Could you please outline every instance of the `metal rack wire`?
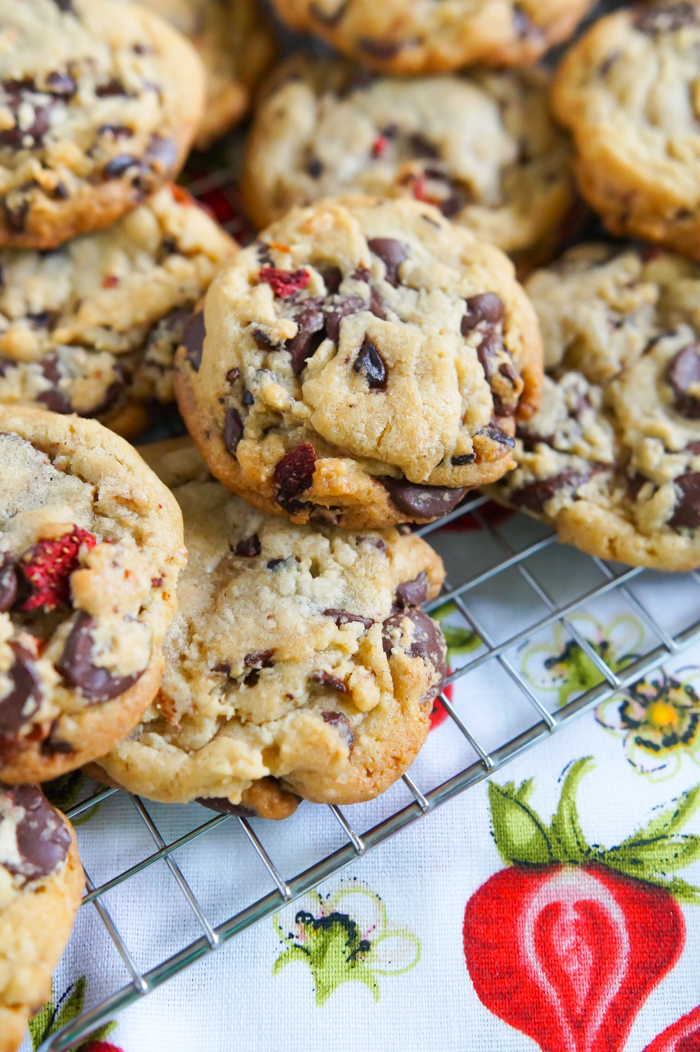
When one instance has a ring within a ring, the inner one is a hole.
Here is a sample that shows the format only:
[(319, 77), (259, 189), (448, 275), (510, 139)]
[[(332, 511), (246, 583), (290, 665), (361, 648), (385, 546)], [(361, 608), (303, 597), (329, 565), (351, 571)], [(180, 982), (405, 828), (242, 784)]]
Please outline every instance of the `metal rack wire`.
[[(469, 500), (439, 522), (424, 527), (418, 532), (426, 537), (465, 516), (495, 545), (501, 557), (478, 573), (456, 583), (447, 583), (441, 596), (426, 606), (430, 610), (450, 599), (484, 644), (466, 663), (447, 678), (453, 683), (488, 662), (498, 663), (534, 711), (535, 724), (509, 738), (509, 728), (504, 728), (503, 743), (489, 750), (472, 731), (464, 714), (442, 693), (440, 700), (451, 721), (451, 732), (465, 737), (478, 759), (438, 785), (418, 785), (408, 773), (402, 779), (413, 801), (369, 829), (357, 831), (339, 807), (329, 806), (347, 842), (305, 870), (289, 876), (275, 866), (275, 823), (267, 823), (262, 840), (246, 818), (219, 815), (167, 843), (141, 798), (130, 796), (135, 811), (153, 841), (154, 852), (97, 887), (89, 880), (83, 906), (95, 907), (132, 980), (84, 1013), (43, 1044), (39, 1052), (60, 1052), (79, 1040), (189, 966), (339, 872), (407, 827), (563, 728), (585, 712), (627, 688), (700, 638), (700, 619), (671, 634), (652, 613), (664, 586), (658, 575), (636, 568), (625, 568), (571, 552), (571, 559), (587, 559), (597, 580), (560, 604), (551, 596), (555, 580), (545, 589), (535, 563), (556, 541), (556, 535), (545, 531), (520, 549), (508, 542), (506, 534), (522, 535), (520, 530), (505, 531), (489, 522), (489, 501), (482, 495)], [(201, 936), (146, 972), (141, 972), (103, 901), (105, 895), (163, 859), (201, 929)], [(225, 823), (238, 823), (268, 874), (274, 888), (216, 926), (211, 923), (184, 876), (175, 857), (184, 846)], [(512, 654), (531, 638), (560, 622), (569, 637), (579, 645), (602, 676), (600, 683), (551, 713), (513, 661)], [(613, 594), (620, 596), (660, 642), (645, 654), (616, 672), (574, 623), (573, 617), (600, 597)], [(507, 574), (515, 572), (547, 613), (497, 643), (474, 609), (476, 590), (487, 585), (508, 603)], [(677, 578), (691, 591), (689, 607), (700, 610), (700, 574), (694, 573)], [(105, 789), (67, 811), (71, 819), (121, 790)], [(629, 586), (641, 579), (645, 579), (644, 600)]]

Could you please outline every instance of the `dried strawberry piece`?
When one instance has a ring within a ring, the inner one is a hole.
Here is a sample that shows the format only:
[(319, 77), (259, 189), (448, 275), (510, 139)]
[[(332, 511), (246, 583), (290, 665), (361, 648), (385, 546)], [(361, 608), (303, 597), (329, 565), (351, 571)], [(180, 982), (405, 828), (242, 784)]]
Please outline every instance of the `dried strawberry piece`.
[(43, 539), (34, 544), (22, 557), (20, 565), (27, 580), (32, 588), (32, 593), (22, 605), (22, 610), (29, 611), (42, 607), (47, 611), (53, 610), (68, 600), (70, 592), (69, 577), (79, 566), (78, 554), (82, 543), (91, 551), (97, 543), (95, 536), (82, 528), (74, 526), (72, 530), (55, 539)]
[(299, 502), (293, 499), (313, 484), (313, 479), (315, 464), (317, 458), (314, 446), (310, 443), (303, 443), (288, 453), (277, 463), (273, 478), (278, 503), (288, 511), (298, 510)]
[(308, 286), (310, 279), (308, 271), (303, 268), (290, 272), (274, 267), (262, 267), (259, 272), (259, 280), (270, 285), (274, 293), (281, 298), (287, 298)]

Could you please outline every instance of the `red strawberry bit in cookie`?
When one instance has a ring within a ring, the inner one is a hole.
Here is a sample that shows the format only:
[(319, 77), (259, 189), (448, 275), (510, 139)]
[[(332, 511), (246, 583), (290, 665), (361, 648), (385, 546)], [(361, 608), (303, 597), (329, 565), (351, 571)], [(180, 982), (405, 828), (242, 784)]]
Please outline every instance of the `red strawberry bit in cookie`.
[(22, 557), (21, 567), (33, 590), (32, 594), (22, 605), (22, 610), (29, 611), (42, 607), (47, 611), (53, 610), (63, 603), (68, 601), (70, 593), (69, 577), (79, 566), (79, 549), (84, 543), (88, 551), (93, 549), (97, 542), (95, 536), (82, 528), (75, 526), (73, 530), (56, 539), (43, 539), (34, 544)]
[(262, 267), (259, 272), (259, 280), (270, 285), (274, 293), (281, 298), (288, 298), (309, 285), (310, 277), (308, 271), (303, 268), (290, 272), (274, 267)]

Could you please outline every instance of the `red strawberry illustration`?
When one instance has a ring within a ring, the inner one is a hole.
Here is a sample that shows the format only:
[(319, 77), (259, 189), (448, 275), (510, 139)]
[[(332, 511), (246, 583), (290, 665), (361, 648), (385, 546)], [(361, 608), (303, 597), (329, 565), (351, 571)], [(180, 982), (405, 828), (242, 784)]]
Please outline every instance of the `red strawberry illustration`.
[(590, 757), (575, 761), (568, 769), (556, 814), (548, 827), (527, 803), (533, 789), (532, 779), (519, 786), (489, 784), (493, 831), (499, 851), (509, 867), (495, 874), (473, 894), (466, 907), (463, 932), (466, 962), (477, 996), (490, 1011), (537, 1042), (544, 1052), (621, 1052), (635, 1018), (648, 995), (680, 958), (685, 938), (685, 924), (678, 902), (700, 902), (700, 891), (670, 873), (700, 858), (700, 838), (678, 832), (700, 802), (700, 785), (679, 798), (672, 807), (614, 849), (588, 845), (580, 828), (575, 797), (581, 778), (593, 766)]
[(665, 1030), (648, 1045), (643, 1052), (698, 1052), (700, 1048), (700, 1007), (696, 1007)]

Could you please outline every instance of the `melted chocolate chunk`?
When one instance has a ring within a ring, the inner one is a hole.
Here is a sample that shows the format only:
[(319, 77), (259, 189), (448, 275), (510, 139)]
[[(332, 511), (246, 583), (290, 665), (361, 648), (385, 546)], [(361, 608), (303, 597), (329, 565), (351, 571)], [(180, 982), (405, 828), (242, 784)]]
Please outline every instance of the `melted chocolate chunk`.
[(94, 642), (91, 634), (96, 620), (85, 611), (79, 611), (56, 667), (70, 685), (81, 690), (84, 696), (94, 703), (101, 702), (117, 697), (125, 692), (139, 680), (145, 669), (130, 675), (119, 677), (113, 676), (107, 668), (92, 664)]
[(95, 89), (96, 96), (100, 98), (126, 96), (128, 93), (126, 88), (120, 80), (114, 78), (104, 84), (98, 85)]
[(16, 736), (23, 726), (29, 723), (34, 715), (39, 711), (42, 698), (39, 678), (33, 668), (32, 655), (18, 643), (9, 643), (16, 659), (7, 674), (13, 688), (0, 702), (0, 739)]
[(498, 324), (505, 317), (505, 310), (503, 302), (496, 293), (487, 292), (466, 298), (467, 313), (463, 317), (461, 323), (461, 331), (464, 336), (482, 322), (486, 322), (490, 325)]
[(297, 511), (302, 505), (294, 498), (312, 486), (316, 460), (316, 453), (314, 447), (311, 443), (304, 443), (289, 452), (277, 463), (273, 477), (273, 482), (276, 493), (276, 500), (282, 507), (291, 512)]
[(286, 342), (286, 348), (290, 352), (292, 369), (295, 375), (300, 375), (305, 367), (307, 359), (312, 356), (325, 337), (324, 326), (324, 316), (321, 310), (314, 307), (310, 307), (301, 310), (295, 318), (298, 329), (297, 334)]
[(418, 606), (427, 599), (428, 580), (426, 571), (423, 571), (415, 578), (399, 585), (396, 590), (395, 606), (404, 608), (409, 607)]
[(354, 371), (366, 378), (369, 388), (375, 390), (385, 390), (387, 383), (387, 371), (386, 366), (378, 350), (372, 341), (366, 337), (352, 366)]
[(226, 798), (200, 798), (195, 798), (195, 802), (205, 807), (221, 814), (231, 815), (250, 818), (257, 816), (257, 812), (253, 809), (249, 808), (242, 804), (234, 804)]
[[(16, 827), (16, 839), (20, 863), (3, 861), (2, 865), (12, 874), (22, 877), (28, 882), (48, 877), (64, 862), (68, 854), (72, 840), (68, 827), (60, 815), (51, 805), (36, 785), (5, 786), (0, 784), (0, 799), (4, 807), (23, 808), (24, 814)], [(10, 819), (3, 818), (0, 810), (0, 824)]]
[(700, 386), (700, 356), (696, 345), (691, 345), (680, 351), (670, 362), (666, 371), (666, 379), (675, 394), (674, 407), (678, 413), (689, 419), (700, 419), (700, 398), (690, 392), (691, 387), (696, 385)]
[[(420, 609), (412, 607), (406, 610), (396, 611), (383, 622), (383, 649), (389, 659), (394, 647), (403, 648), (400, 643), (401, 623), (406, 618), (413, 622), (414, 630), (412, 641), (405, 652), (410, 657), (419, 657), (433, 665), (440, 677), (438, 683), (429, 691), (428, 696), (433, 697), (441, 691), (444, 684), (446, 673), (446, 658), (447, 654), (445, 640), (438, 624)], [(399, 634), (396, 639), (393, 634), (398, 630)]]
[(254, 534), (246, 539), (241, 541), (236, 545), (235, 554), (242, 557), (250, 558), (255, 557), (260, 554), (261, 548), (261, 543), (257, 534)]
[[(554, 476), (527, 484), (511, 494), (510, 501), (515, 507), (524, 507), (536, 513), (543, 512), (544, 506), (555, 494), (559, 490), (565, 487), (575, 489), (587, 482), (594, 470), (587, 472), (578, 472), (571, 469), (567, 469)], [(605, 466), (601, 465), (597, 470), (604, 470)]]
[(354, 743), (354, 735), (349, 725), (347, 718), (343, 713), (331, 711), (322, 712), (323, 721), (336, 728), (341, 735), (346, 739), (349, 750), (352, 750)]
[(182, 336), (182, 342), (185, 347), (185, 357), (195, 371), (198, 371), (201, 365), (203, 350), (203, 344), (206, 334), (203, 310), (198, 310), (191, 317), (185, 325)]
[(323, 686), (340, 693), (347, 693), (347, 688), (344, 682), (337, 677), (325, 671), (317, 670), (312, 673), (310, 677), (313, 683)]
[(17, 597), (19, 588), (19, 581), (15, 564), (9, 553), (5, 553), (0, 564), (0, 612), (5, 613), (11, 609)]
[(454, 488), (420, 485), (412, 483), (405, 479), (396, 479), (389, 477), (377, 478), (385, 487), (394, 503), (400, 510), (416, 519), (436, 518), (446, 514), (454, 509), (467, 491), (466, 487)]
[(401, 263), (407, 259), (407, 254), (404, 246), (395, 239), (387, 238), (375, 238), (368, 241), (368, 246), (371, 252), (382, 260), (385, 265), (385, 280), (394, 287), (398, 287), (400, 283), (398, 276), (398, 269)]
[(348, 623), (357, 622), (362, 623), (365, 629), (369, 629), (374, 623), (373, 619), (362, 617), (361, 615), (353, 614), (341, 609), (331, 608), (323, 610), (323, 615), (332, 618), (338, 627)]
[(680, 2), (649, 5), (639, 10), (636, 15), (635, 20), (636, 29), (652, 37), (666, 33), (673, 32), (686, 26), (691, 26), (697, 24), (697, 13), (693, 4), (684, 0)]
[(473, 452), (468, 454), (463, 454), (451, 457), (451, 464), (454, 466), (464, 466), (473, 463), (476, 458), (476, 454)]
[(341, 296), (332, 296), (325, 313), (325, 333), (337, 346), (339, 342), (340, 328), (342, 319), (359, 311), (367, 309), (367, 305), (361, 297), (355, 296)]
[(315, 267), (323, 278), (327, 294), (330, 295), (337, 293), (343, 278), (342, 270), (336, 264), (320, 264)]
[(234, 407), (229, 407), (226, 411), (224, 422), (224, 429), (223, 434), (225, 447), (229, 454), (235, 457), (237, 448), (243, 436), (244, 430), (243, 424), (238, 410)]
[(700, 473), (690, 472), (675, 478), (673, 484), (681, 490), (681, 496), (677, 499), (672, 518), (668, 521), (673, 528), (697, 528), (700, 524)]

